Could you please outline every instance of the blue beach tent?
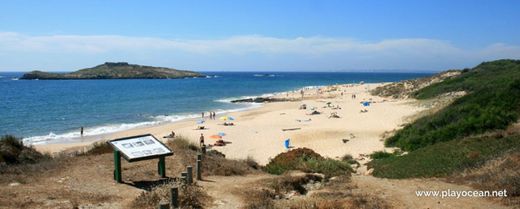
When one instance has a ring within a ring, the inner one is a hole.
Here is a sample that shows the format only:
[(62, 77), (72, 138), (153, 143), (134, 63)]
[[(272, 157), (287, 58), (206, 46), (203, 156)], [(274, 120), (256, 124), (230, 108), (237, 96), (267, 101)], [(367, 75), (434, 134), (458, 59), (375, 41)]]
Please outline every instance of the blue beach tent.
[(285, 140), (284, 143), (285, 148), (288, 149), (290, 148), (290, 139), (289, 138)]

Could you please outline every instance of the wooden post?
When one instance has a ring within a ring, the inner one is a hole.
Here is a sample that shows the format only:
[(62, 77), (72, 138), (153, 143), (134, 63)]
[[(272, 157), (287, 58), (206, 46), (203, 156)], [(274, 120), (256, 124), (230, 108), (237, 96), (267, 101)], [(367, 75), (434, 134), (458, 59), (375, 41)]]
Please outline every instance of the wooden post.
[(121, 166), (121, 160), (120, 151), (114, 150), (114, 180), (118, 183), (122, 183)]
[(182, 172), (181, 175), (181, 179), (184, 184), (187, 184), (187, 172)]
[(200, 154), (197, 154), (197, 158), (196, 171), (196, 176), (197, 180), (202, 180), (202, 175), (201, 177), (202, 169), (202, 154), (198, 153)]
[(159, 207), (157, 208), (162, 209), (170, 209), (169, 205), (170, 204), (161, 202), (160, 204), (159, 202)]
[(170, 200), (171, 208), (174, 209), (180, 208), (179, 207), (179, 201), (178, 199), (179, 195), (178, 191), (178, 187), (172, 187), (170, 190)]
[(201, 147), (201, 151), (203, 155), (204, 154), (205, 156), (206, 152), (206, 145), (204, 145)]
[(158, 167), (158, 172), (161, 177), (161, 178), (165, 178), (166, 176), (165, 162), (165, 158), (166, 157), (162, 156), (159, 158)]
[(193, 170), (192, 166), (187, 166), (187, 182), (188, 184), (192, 184), (193, 182)]

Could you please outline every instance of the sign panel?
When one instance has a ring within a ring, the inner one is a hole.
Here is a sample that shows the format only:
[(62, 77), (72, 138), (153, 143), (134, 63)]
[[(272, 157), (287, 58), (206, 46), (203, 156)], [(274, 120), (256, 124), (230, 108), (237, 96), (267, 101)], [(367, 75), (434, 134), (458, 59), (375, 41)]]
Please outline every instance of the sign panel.
[(173, 155), (173, 152), (165, 145), (153, 136), (149, 134), (148, 135), (144, 135), (122, 138), (113, 140), (108, 142), (109, 144), (122, 153), (124, 158), (129, 161), (135, 161), (156, 158), (163, 156)]

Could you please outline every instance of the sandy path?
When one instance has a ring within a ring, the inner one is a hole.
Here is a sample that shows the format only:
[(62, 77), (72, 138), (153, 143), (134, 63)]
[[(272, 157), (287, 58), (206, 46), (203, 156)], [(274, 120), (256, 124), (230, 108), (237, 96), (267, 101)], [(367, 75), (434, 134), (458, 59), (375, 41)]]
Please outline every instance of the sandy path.
[(353, 183), (357, 184), (358, 188), (354, 192), (367, 193), (371, 193), (383, 199), (395, 208), (426, 209), (444, 209), (448, 208), (467, 209), (487, 209), (492, 208), (496, 209), (509, 208), (500, 204), (500, 203), (489, 198), (475, 197), (448, 198), (432, 197), (417, 197), (415, 191), (422, 190), (426, 190), (430, 191), (435, 190), (440, 191), (449, 189), (453, 191), (473, 191), (473, 188), (466, 186), (447, 183), (443, 181), (435, 179), (411, 179), (401, 180), (377, 178), (372, 176), (356, 175), (353, 178)]
[(227, 209), (240, 208), (244, 205), (241, 199), (236, 193), (239, 192), (244, 191), (244, 187), (248, 185), (261, 179), (272, 178), (272, 176), (267, 174), (255, 174), (257, 175), (237, 176), (213, 176), (205, 177), (204, 181), (197, 181), (198, 184), (204, 187), (205, 191), (213, 198), (213, 205), (209, 208), (214, 209)]

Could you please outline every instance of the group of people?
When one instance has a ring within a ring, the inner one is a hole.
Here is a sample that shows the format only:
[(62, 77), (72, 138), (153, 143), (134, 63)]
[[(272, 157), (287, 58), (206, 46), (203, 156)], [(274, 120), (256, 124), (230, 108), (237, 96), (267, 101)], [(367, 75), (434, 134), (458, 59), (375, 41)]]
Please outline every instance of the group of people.
[[(215, 120), (216, 118), (216, 113), (214, 112), (209, 112), (209, 117), (211, 120)], [(204, 119), (205, 113), (203, 112), (201, 113), (202, 119)]]

